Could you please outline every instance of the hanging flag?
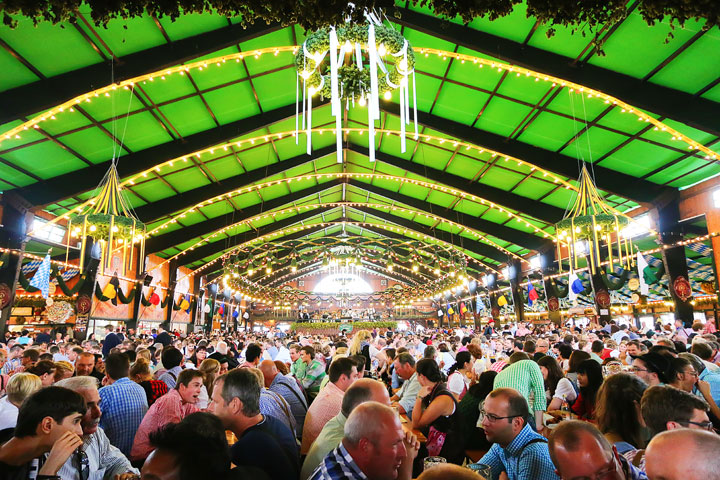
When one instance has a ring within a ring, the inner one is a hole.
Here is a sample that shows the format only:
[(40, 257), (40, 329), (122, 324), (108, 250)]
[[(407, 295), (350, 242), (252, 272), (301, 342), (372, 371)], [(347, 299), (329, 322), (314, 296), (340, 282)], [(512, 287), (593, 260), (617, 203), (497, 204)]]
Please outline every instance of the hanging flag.
[(539, 296), (532, 282), (528, 282), (528, 302), (529, 306), (532, 306), (535, 301), (538, 300)]
[(189, 309), (190, 303), (188, 299), (188, 298), (187, 294), (185, 297), (183, 297), (180, 303), (180, 308), (181, 310), (185, 310), (187, 312)]
[(466, 305), (463, 301), (460, 305), (460, 312), (461, 314), (465, 314), (467, 311)]
[(118, 279), (117, 275), (114, 275), (103, 290), (103, 295), (111, 300), (113, 305), (117, 305), (117, 292), (120, 287), (119, 279)]
[(497, 303), (498, 307), (500, 307), (504, 306), (508, 304), (508, 302), (505, 296), (501, 294), (498, 298)]
[(568, 280), (568, 297), (571, 301), (575, 302), (577, 298), (578, 293), (584, 290), (582, 283), (576, 273), (574, 271), (570, 273)]
[(479, 294), (479, 292), (476, 296), (476, 314), (479, 314), (484, 308), (484, 303)]
[(640, 292), (644, 295), (648, 295), (649, 291), (649, 287), (648, 283), (657, 283), (657, 278), (655, 274), (649, 266), (643, 254), (638, 251), (637, 256), (638, 275), (640, 286)]
[(34, 287), (39, 289), (43, 298), (47, 299), (49, 295), (49, 281), (51, 266), (50, 255), (47, 254), (40, 265), (37, 271), (30, 282), (30, 286)]
[(447, 311), (448, 315), (453, 315), (455, 313), (452, 307), (448, 302), (447, 305)]

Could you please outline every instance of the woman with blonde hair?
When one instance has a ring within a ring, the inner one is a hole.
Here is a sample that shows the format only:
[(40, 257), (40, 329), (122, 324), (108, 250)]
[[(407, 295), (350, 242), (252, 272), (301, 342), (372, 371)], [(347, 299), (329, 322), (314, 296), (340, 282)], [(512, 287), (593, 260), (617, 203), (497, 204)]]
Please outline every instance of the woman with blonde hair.
[(371, 333), (367, 330), (359, 330), (353, 337), (349, 350), (349, 356), (356, 355), (363, 355), (366, 360), (365, 371), (369, 372), (371, 368), (371, 358), (370, 345), (369, 341), (372, 337)]
[(130, 369), (129, 374), (130, 379), (139, 384), (145, 391), (148, 403), (150, 407), (154, 402), (168, 391), (167, 384), (162, 381), (153, 379), (150, 367), (150, 361), (143, 356), (138, 356)]
[(31, 373), (23, 372), (13, 375), (10, 379), (6, 389), (7, 395), (0, 400), (0, 430), (16, 427), (19, 408), (24, 400), (42, 387), (42, 382), (38, 376)]
[(213, 385), (219, 373), (221, 365), (218, 360), (207, 358), (200, 365), (198, 369), (203, 375), (203, 386), (199, 396), (196, 406), (202, 410), (207, 409), (212, 393)]
[(74, 366), (70, 362), (62, 360), (64, 361), (59, 361), (54, 363), (56, 368), (54, 378), (54, 383), (64, 379), (72, 377), (74, 373)]

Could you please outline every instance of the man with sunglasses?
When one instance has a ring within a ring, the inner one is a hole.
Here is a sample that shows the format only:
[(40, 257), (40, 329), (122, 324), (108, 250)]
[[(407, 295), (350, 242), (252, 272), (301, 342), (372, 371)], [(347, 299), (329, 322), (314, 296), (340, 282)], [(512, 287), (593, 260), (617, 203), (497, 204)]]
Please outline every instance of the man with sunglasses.
[(128, 480), (134, 478), (139, 472), (122, 453), (119, 449), (113, 446), (99, 425), (102, 412), (99, 406), (100, 400), (96, 378), (89, 376), (81, 376), (60, 380), (56, 385), (79, 393), (85, 400), (87, 410), (81, 420), (83, 446), (72, 455), (68, 459), (58, 472), (59, 476), (64, 480), (80, 480), (99, 479)]
[(615, 447), (611, 445), (600, 431), (593, 425), (587, 422), (579, 421), (564, 421), (559, 424), (550, 437), (549, 444), (550, 455), (555, 466), (557, 475), (563, 480), (647, 480), (647, 476), (628, 462), (625, 458), (619, 455)]
[(499, 388), (492, 391), (486, 398), (481, 412), (483, 429), (488, 440), (494, 444), (478, 463), (488, 465), (492, 468), (492, 480), (498, 480), (503, 472), (507, 475), (508, 480), (558, 480), (550, 458), (546, 438), (535, 432), (527, 422), (529, 411), (527, 401), (519, 392), (510, 388)]

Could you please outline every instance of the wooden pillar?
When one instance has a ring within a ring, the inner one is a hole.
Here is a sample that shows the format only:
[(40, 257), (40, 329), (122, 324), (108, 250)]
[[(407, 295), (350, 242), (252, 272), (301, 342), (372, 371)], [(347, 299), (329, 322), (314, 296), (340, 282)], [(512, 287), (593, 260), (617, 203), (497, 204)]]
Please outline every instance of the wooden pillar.
[(680, 218), (677, 198), (657, 210), (657, 222), (661, 244), (665, 247), (662, 252), (663, 261), (669, 278), (669, 290), (675, 306), (675, 318), (682, 321), (685, 327), (690, 328), (693, 322), (693, 308), (690, 302), (692, 296), (683, 298), (679, 295), (687, 291), (685, 287), (689, 287), (688, 270), (684, 246), (672, 246), (677, 242), (682, 241), (683, 237), (679, 223)]
[(172, 320), (175, 290), (177, 279), (177, 269), (178, 267), (176, 259), (171, 259), (168, 265), (169, 270), (168, 277), (168, 287), (167, 294), (169, 299), (165, 319), (161, 324), (161, 327), (167, 331), (170, 331), (170, 324)]
[(7, 264), (0, 266), (0, 287), (4, 293), (2, 294), (8, 296), (5, 307), (0, 311), (0, 335), (4, 338), (9, 318), (15, 301), (16, 287), (21, 268), (26, 242), (26, 234), (28, 222), (34, 217), (28, 210), (29, 205), (17, 195), (5, 194), (2, 209), (2, 228), (0, 228), (0, 246), (19, 251), (19, 254), (10, 254), (5, 256)]

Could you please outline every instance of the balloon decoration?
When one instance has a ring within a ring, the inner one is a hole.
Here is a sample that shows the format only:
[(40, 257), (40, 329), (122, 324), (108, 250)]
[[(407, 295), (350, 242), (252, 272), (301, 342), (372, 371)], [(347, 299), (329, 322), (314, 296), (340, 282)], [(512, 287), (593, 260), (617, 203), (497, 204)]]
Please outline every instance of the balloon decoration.
[(160, 302), (160, 297), (157, 293), (153, 292), (149, 299), (150, 303), (153, 305), (157, 306)]

